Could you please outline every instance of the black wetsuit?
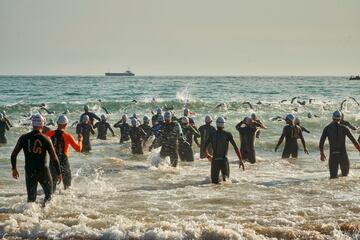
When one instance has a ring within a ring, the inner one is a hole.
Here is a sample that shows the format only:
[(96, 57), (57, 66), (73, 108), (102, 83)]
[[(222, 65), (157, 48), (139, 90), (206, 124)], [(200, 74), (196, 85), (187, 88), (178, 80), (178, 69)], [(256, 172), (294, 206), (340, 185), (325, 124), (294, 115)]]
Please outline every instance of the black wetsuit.
[[(65, 141), (63, 135), (63, 131), (61, 130), (55, 130), (55, 131), (54, 135), (50, 138), (54, 146), (55, 151), (60, 163), (61, 174), (62, 174), (64, 189), (66, 189), (71, 186), (71, 170), (68, 158), (65, 154), (64, 150), (65, 148)], [(52, 191), (55, 192), (57, 183), (56, 182), (56, 178), (57, 174), (56, 169), (56, 164), (53, 163), (55, 162), (50, 162), (49, 166), (52, 177), (53, 185)]]
[(144, 124), (146, 123), (142, 124), (139, 126), (146, 134), (146, 136), (145, 140), (147, 140), (153, 135), (153, 131), (151, 126), (148, 125), (150, 124)]
[(339, 165), (343, 176), (347, 176), (349, 172), (350, 164), (347, 153), (345, 144), (346, 136), (349, 138), (354, 145), (358, 144), (356, 140), (353, 136), (348, 128), (336, 122), (333, 122), (324, 128), (322, 135), (320, 139), (319, 148), (323, 151), (325, 139), (328, 138), (330, 147), (329, 158), (329, 164), (330, 178), (336, 178), (338, 173), (338, 169)]
[(182, 128), (183, 136), (185, 137), (186, 141), (180, 141), (178, 147), (179, 156), (182, 162), (183, 161), (194, 161), (194, 156), (192, 148), (193, 137), (195, 141), (198, 145), (197, 138), (201, 136), (200, 135), (197, 129), (190, 125), (188, 127), (184, 127)]
[(7, 143), (7, 139), (5, 134), (6, 130), (10, 130), (8, 123), (6, 120), (1, 120), (0, 123), (0, 144), (5, 144)]
[(19, 152), (23, 149), (25, 157), (25, 171), (26, 185), (28, 197), (28, 202), (33, 202), (36, 200), (37, 192), (37, 188), (38, 182), (42, 186), (45, 196), (45, 201), (51, 200), (52, 188), (52, 180), (51, 175), (49, 169), (47, 165), (47, 152), (49, 152), (51, 161), (55, 168), (57, 176), (61, 174), (60, 169), (59, 161), (54, 150), (54, 148), (49, 138), (44, 135), (38, 131), (32, 131), (32, 132), (22, 135), (19, 139), (17, 143), (11, 156), (11, 160), (12, 168), (16, 170), (16, 158)]
[(173, 122), (169, 122), (171, 123), (163, 123), (160, 127), (159, 145), (161, 146), (160, 157), (165, 159), (166, 155), (170, 157), (171, 164), (174, 168), (175, 167), (177, 166), (178, 158), (178, 143), (179, 133), (177, 123)]
[(285, 137), (285, 146), (282, 154), (282, 158), (289, 158), (290, 156), (293, 158), (297, 158), (298, 156), (298, 152), (299, 148), (297, 140), (299, 137), (305, 147), (305, 142), (303, 137), (302, 132), (300, 127), (295, 125), (286, 125), (283, 129), (283, 131), (277, 146), (279, 146), (282, 142)]
[(82, 147), (82, 152), (88, 152), (92, 149), (91, 146), (90, 138), (90, 134), (95, 134), (95, 132), (91, 124), (81, 123), (76, 126), (76, 132), (77, 134), (81, 134), (83, 138), (82, 139), (82, 143), (83, 149)]
[(96, 121), (101, 121), (100, 117), (98, 117), (95, 113), (91, 112), (86, 112), (82, 114), (80, 118), (80, 122), (82, 122), (82, 119), (84, 115), (87, 115), (89, 118), (91, 125), (94, 125), (94, 119), (98, 120)]
[(157, 114), (153, 115), (151, 119), (152, 125), (153, 127), (155, 124), (158, 120), (158, 117), (162, 114)]
[(306, 128), (299, 124), (296, 125), (299, 126), (303, 132), (310, 133), (310, 131), (306, 129)]
[[(200, 126), (198, 130), (199, 130), (200, 136), (200, 158), (204, 158), (206, 157), (205, 153), (205, 149), (206, 150), (204, 146), (206, 141), (210, 135), (216, 131), (215, 127), (209, 124), (205, 124), (205, 125)], [(212, 155), (213, 151), (212, 147), (210, 144), (207, 148), (208, 153), (211, 155)]]
[(98, 121), (100, 122), (95, 123), (94, 128), (97, 128), (98, 134), (97, 138), (102, 140), (106, 140), (107, 130), (109, 129), (113, 135), (114, 135), (114, 134), (113, 130), (108, 122), (102, 121)]
[(357, 130), (357, 128), (353, 126), (350, 122), (343, 120), (342, 121), (341, 119), (340, 124), (349, 128), (352, 130), (355, 130), (353, 131)]
[(233, 146), (236, 152), (237, 148), (238, 149), (236, 144), (231, 133), (223, 130), (218, 130), (211, 134), (207, 140), (204, 147), (206, 148), (211, 143), (213, 150), (213, 158), (211, 164), (211, 177), (212, 183), (219, 184), (219, 175), (220, 171), (221, 171), (224, 182), (228, 176), (229, 178), (230, 172), (229, 164), (227, 156), (229, 141)]
[(129, 131), (129, 135), (131, 140), (131, 149), (133, 154), (143, 154), (143, 140), (146, 139), (146, 134), (141, 127), (131, 127)]
[(255, 137), (258, 130), (256, 127), (248, 126), (244, 126), (246, 127), (241, 127), (236, 129), (239, 131), (241, 144), (240, 147), (241, 154), (244, 160), (248, 160), (251, 163), (255, 163), (256, 161), (255, 146), (254, 148), (255, 142)]
[(121, 121), (117, 123), (113, 126), (116, 128), (120, 128), (120, 143), (122, 143), (129, 140), (130, 139), (129, 135), (130, 125), (127, 123), (122, 123), (121, 125)]

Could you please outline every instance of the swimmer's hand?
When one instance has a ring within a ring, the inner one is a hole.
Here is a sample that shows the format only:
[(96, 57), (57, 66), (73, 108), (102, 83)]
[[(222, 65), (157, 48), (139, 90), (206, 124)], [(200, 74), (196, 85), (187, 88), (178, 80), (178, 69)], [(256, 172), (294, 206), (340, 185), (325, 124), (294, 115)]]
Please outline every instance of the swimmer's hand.
[(324, 153), (321, 153), (320, 155), (320, 159), (321, 161), (325, 161), (326, 159), (326, 157)]
[(244, 169), (242, 170), (245, 171), (245, 167), (244, 163), (242, 159), (239, 159), (239, 168), (240, 168)]
[(274, 151), (277, 152), (278, 148), (278, 146), (276, 146)]
[(211, 162), (213, 160), (213, 156), (212, 156), (208, 154), (207, 153), (206, 158), (209, 159), (207, 160)]
[(16, 169), (12, 169), (12, 175), (14, 179), (18, 179), (19, 177), (19, 173), (17, 169), (15, 168)]
[(62, 180), (62, 175), (60, 174), (61, 175), (57, 175), (56, 179), (57, 181), (58, 186), (61, 182)]
[(309, 153), (307, 149), (305, 148), (304, 150), (305, 154), (309, 155)]

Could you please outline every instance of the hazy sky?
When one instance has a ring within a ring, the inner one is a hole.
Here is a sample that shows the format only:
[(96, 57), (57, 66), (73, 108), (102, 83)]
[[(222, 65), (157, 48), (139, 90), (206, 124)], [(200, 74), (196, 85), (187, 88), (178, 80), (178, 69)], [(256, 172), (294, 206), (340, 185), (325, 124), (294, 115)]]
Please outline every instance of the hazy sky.
[(177, 1), (169, 0), (61, 0), (57, 1), (7, 0), (0, 0), (0, 74), (102, 74), (106, 71), (125, 71), (129, 67), (138, 75), (343, 75), (360, 74), (360, 0), (186, 0)]

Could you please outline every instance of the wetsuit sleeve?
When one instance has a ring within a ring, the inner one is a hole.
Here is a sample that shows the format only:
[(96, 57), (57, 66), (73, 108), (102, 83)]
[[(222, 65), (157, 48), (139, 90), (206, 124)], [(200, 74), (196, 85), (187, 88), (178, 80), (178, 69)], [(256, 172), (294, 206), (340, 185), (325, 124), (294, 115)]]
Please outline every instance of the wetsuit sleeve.
[(277, 144), (277, 147), (280, 146), (280, 145), (283, 141), (285, 137), (285, 133), (286, 129), (284, 126), (283, 130), (282, 135), (281, 135)]
[(13, 126), (9, 120), (8, 118), (4, 117), (5, 120), (9, 127), (13, 127)]
[(91, 134), (93, 134), (94, 136), (95, 132), (95, 131), (92, 125), (89, 126), (91, 127), (90, 130)]
[(357, 128), (353, 126), (350, 122), (346, 121), (344, 121), (344, 125), (351, 129), (352, 130), (357, 130)]
[(320, 139), (319, 146), (320, 151), (323, 151), (324, 147), (324, 145), (325, 141), (328, 136), (327, 130), (327, 126), (323, 131), (323, 132)]
[(238, 146), (237, 148), (236, 142), (235, 142), (231, 133), (228, 134), (228, 139), (229, 141), (232, 145), (235, 151), (238, 151)]
[(300, 138), (304, 149), (306, 149), (306, 145), (301, 129), (299, 132), (299, 136)]
[(116, 135), (115, 134), (110, 124), (108, 123), (107, 122), (107, 126), (110, 131), (112, 134), (112, 135)]
[(302, 131), (309, 133), (311, 132), (304, 127), (300, 125), (299, 125)]
[(210, 144), (212, 139), (211, 134), (207, 139), (204, 145), (204, 149), (207, 149), (208, 145)]
[(119, 128), (120, 126), (121, 121), (118, 122), (114, 124), (114, 128)]
[(100, 117), (98, 116), (94, 113), (92, 113), (93, 118), (94, 118), (99, 121), (101, 121)]
[(351, 141), (354, 145), (355, 147), (359, 144), (358, 143), (354, 137), (349, 130), (350, 129), (346, 129), (345, 135), (346, 133), (346, 135)]
[(22, 149), (21, 140), (22, 142), (22, 137), (20, 137), (11, 155), (11, 161), (12, 169), (16, 169), (17, 156), (18, 154)]
[(77, 143), (72, 135), (67, 133), (67, 134), (62, 135), (64, 136), (65, 144), (70, 144), (75, 151), (77, 152), (81, 152), (82, 146), (82, 142), (80, 141)]
[(49, 138), (45, 137), (47, 138), (48, 146), (49, 146), (47, 150), (48, 150), (50, 157), (50, 161), (53, 161), (57, 174), (57, 175), (61, 175), (60, 166), (60, 164), (57, 156), (55, 152), (54, 147), (52, 143)]
[(95, 129), (98, 127), (99, 123), (100, 122), (96, 122), (93, 127)]
[(243, 121), (241, 121), (235, 126), (237, 127), (235, 127), (237, 131), (239, 131), (241, 127), (241, 126), (243, 123)]
[(194, 126), (190, 126), (190, 127), (192, 131), (194, 136), (194, 140), (197, 145), (199, 145), (199, 143), (198, 139), (200, 136), (199, 130), (195, 127)]

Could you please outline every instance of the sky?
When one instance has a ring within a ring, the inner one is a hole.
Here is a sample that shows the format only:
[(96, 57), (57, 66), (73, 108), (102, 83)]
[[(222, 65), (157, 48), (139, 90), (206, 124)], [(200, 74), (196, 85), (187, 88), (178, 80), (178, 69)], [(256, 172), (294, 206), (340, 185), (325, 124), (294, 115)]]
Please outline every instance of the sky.
[(63, 0), (59, 1), (39, 0), (0, 0), (0, 75), (103, 75), (106, 71), (119, 72), (129, 69), (138, 75), (351, 75), (360, 74), (360, 35), (359, 0), (183, 0), (179, 1), (167, 0)]

